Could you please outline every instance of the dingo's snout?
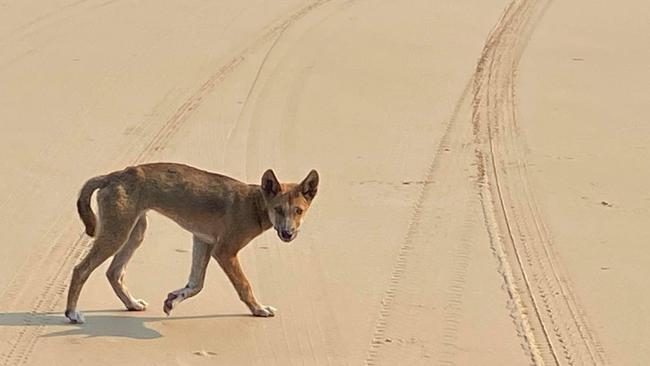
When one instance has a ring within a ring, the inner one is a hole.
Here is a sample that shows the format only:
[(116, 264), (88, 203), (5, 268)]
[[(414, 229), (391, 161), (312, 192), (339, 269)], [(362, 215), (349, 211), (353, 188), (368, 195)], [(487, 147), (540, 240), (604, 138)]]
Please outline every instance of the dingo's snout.
[(297, 235), (297, 231), (283, 230), (278, 230), (278, 235), (282, 241), (287, 242), (289, 242), (293, 240)]

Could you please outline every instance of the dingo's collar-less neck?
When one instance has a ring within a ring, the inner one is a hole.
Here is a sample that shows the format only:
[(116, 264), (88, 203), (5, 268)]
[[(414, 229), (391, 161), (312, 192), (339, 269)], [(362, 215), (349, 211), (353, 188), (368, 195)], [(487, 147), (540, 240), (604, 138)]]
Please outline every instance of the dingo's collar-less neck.
[(271, 228), (272, 224), (268, 216), (266, 204), (261, 187), (261, 186), (255, 184), (255, 189), (253, 195), (255, 196), (254, 205), (257, 221), (259, 225), (260, 231), (263, 232)]

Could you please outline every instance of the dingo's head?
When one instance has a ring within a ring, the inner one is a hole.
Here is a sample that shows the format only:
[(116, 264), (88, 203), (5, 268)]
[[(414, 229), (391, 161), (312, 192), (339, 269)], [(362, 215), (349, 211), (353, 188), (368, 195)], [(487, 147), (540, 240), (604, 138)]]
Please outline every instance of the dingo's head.
[(282, 241), (286, 242), (290, 242), (296, 237), (304, 216), (316, 194), (319, 181), (319, 176), (316, 170), (312, 170), (302, 182), (297, 184), (293, 183), (282, 184), (277, 179), (273, 171), (270, 169), (263, 174), (261, 181), (261, 187), (266, 205), (267, 213), (273, 227)]

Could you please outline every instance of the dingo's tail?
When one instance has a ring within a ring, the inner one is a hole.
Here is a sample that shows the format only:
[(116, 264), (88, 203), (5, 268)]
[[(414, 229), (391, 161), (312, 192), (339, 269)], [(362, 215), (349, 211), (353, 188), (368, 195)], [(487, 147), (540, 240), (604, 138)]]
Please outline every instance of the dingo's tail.
[(104, 175), (102, 176), (94, 177), (87, 181), (82, 188), (77, 201), (77, 207), (78, 213), (85, 226), (86, 230), (85, 229), (86, 234), (92, 237), (96, 234), (97, 219), (90, 205), (90, 200), (92, 195), (95, 190), (106, 186), (108, 182), (108, 176)]

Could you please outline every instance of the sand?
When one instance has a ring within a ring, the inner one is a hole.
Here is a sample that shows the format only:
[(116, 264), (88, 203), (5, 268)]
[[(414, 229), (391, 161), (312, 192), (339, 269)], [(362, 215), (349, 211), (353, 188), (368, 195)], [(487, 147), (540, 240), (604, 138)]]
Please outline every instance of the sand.
[[(650, 298), (646, 294), (649, 204), (650, 128), (644, 125), (643, 108), (648, 105), (648, 4), (637, 0), (626, 5), (535, 1), (437, 2), (425, 1), (318, 1), (122, 2), (31, 0), (0, 4), (0, 158), (0, 206), (3, 249), (0, 261), (0, 365), (359, 365), (643, 365), (650, 362)], [(62, 314), (71, 270), (91, 245), (74, 210), (77, 191), (87, 178), (139, 162), (179, 161), (255, 183), (269, 166), (285, 181), (298, 181), (313, 167), (321, 173), (321, 188), (298, 238), (287, 246), (271, 231), (254, 240), (240, 255), (258, 299), (279, 309), (275, 318), (252, 318), (215, 262), (209, 266), (205, 289), (165, 317), (161, 303), (169, 291), (185, 286), (191, 259), (191, 237), (171, 221), (151, 212), (145, 243), (130, 263), (126, 281), (133, 294), (150, 302), (146, 312), (125, 312), (105, 278), (107, 263), (92, 274), (78, 303), (88, 323), (69, 325)]]

